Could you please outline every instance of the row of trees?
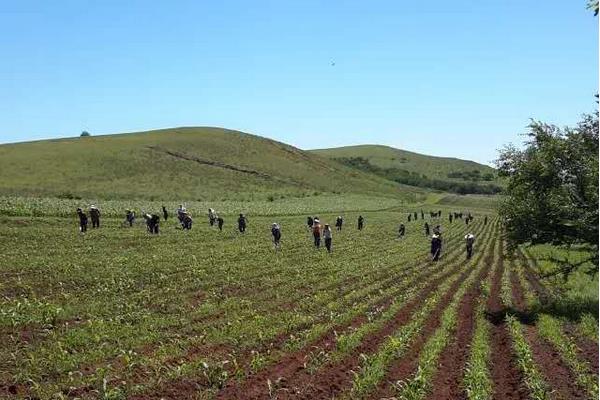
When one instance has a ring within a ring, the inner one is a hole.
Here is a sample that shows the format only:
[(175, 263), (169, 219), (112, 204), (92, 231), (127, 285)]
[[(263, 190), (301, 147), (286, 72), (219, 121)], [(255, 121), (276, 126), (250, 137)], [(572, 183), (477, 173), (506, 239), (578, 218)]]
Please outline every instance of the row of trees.
[(424, 188), (428, 188), (461, 194), (497, 194), (503, 190), (500, 186), (493, 184), (480, 184), (473, 182), (464, 182), (436, 179), (432, 179), (425, 175), (399, 168), (394, 167), (390, 168), (384, 168), (371, 164), (368, 159), (361, 157), (340, 157), (335, 160), (351, 167), (375, 174), (398, 183)]

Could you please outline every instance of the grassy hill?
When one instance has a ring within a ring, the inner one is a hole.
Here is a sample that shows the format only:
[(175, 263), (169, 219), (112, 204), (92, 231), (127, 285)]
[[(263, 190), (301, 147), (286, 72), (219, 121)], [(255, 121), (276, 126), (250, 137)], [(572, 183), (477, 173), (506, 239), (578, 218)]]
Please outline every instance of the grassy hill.
[(240, 132), (216, 128), (178, 128), (126, 134), (75, 138), (0, 145), (0, 195), (76, 197), (109, 199), (190, 200), (261, 200), (291, 196), (299, 197), (321, 193), (354, 193), (397, 198), (412, 201), (422, 198), (427, 194), (422, 190), (399, 185), (388, 180), (343, 165), (314, 153), (307, 152), (279, 142)]
[(312, 153), (329, 158), (361, 170), (371, 172), (402, 183), (461, 193), (494, 193), (495, 189), (500, 187), (494, 168), (474, 162), (455, 158), (437, 157), (425, 155), (380, 145), (360, 145), (335, 148), (311, 150)]

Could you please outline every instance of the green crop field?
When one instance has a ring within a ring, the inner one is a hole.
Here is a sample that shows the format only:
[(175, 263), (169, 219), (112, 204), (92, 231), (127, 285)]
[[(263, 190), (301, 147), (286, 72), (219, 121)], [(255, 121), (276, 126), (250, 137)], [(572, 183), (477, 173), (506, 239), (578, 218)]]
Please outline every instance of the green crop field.
[[(538, 272), (551, 267), (541, 257), (550, 250), (542, 248), (517, 249), (513, 255), (504, 245), (500, 222), (487, 201), (475, 208), (472, 197), (462, 206), (458, 201), (413, 205), (357, 195), (351, 198), (318, 196), (305, 199), (315, 202), (304, 204), (292, 199), (239, 203), (192, 203), (195, 222), (192, 231), (181, 231), (174, 217), (162, 222), (159, 236), (149, 235), (140, 220), (132, 227), (125, 227), (120, 212), (130, 203), (120, 199), (97, 204), (106, 212), (100, 227), (81, 235), (72, 209), (84, 201), (40, 199), (31, 206), (26, 198), (3, 198), (0, 204), (0, 398), (76, 399), (201, 399), (460, 398), (501, 398), (500, 393), (513, 392), (520, 398), (546, 398), (557, 391), (566, 398), (594, 398), (597, 394), (597, 354), (585, 353), (597, 345), (597, 297), (590, 288), (584, 294), (574, 315), (558, 315), (559, 299), (545, 309), (539, 299), (558, 290), (539, 281)], [(333, 231), (333, 253), (315, 249), (304, 219), (310, 214), (332, 224), (339, 213), (346, 219), (342, 232)], [(444, 242), (442, 259), (436, 263), (429, 260), (429, 238), (424, 234), (423, 223), (442, 226)], [(209, 226), (203, 209), (214, 205), (226, 221), (222, 232)], [(282, 249), (275, 252), (269, 230), (271, 222), (282, 224)], [(472, 231), (477, 237), (473, 259), (466, 261), (463, 236)], [(234, 213), (247, 212), (249, 223), (246, 234), (237, 233)], [(475, 218), (469, 226), (461, 219), (448, 222), (450, 211), (472, 212)], [(574, 384), (552, 379), (558, 367)], [(359, 213), (365, 217), (365, 230), (355, 229)], [(406, 224), (406, 237), (397, 237), (398, 224)], [(132, 203), (156, 209), (159, 202)], [(442, 210), (442, 218), (429, 218), (432, 210)], [(418, 212), (418, 220), (407, 221), (408, 212)], [(532, 324), (529, 315), (539, 315), (539, 322)], [(570, 285), (585, 285), (583, 276)], [(513, 373), (513, 381), (502, 376)]]
[[(183, 128), (141, 133), (0, 145), (0, 399), (396, 399), (598, 398), (598, 272), (573, 274), (566, 281), (552, 274), (564, 259), (576, 262), (588, 255), (589, 249), (546, 246), (508, 248), (496, 210), (500, 196), (460, 195), (403, 185), (373, 173), (350, 167), (321, 155), (251, 135), (214, 128)], [(413, 168), (436, 178), (461, 180), (495, 172), (487, 167), (456, 159), (441, 159), (370, 146), (358, 150), (376, 150), (374, 160), (382, 167)], [(331, 225), (339, 214), (346, 218), (343, 231), (333, 231), (333, 252), (315, 248), (305, 219), (310, 214)], [(87, 210), (95, 203), (102, 213), (100, 228), (80, 234), (75, 208)], [(429, 237), (423, 224), (442, 228), (443, 252), (439, 262), (431, 261)], [(160, 235), (148, 234), (142, 213), (161, 213), (162, 205), (169, 211), (169, 219), (160, 223)], [(183, 231), (174, 215), (179, 203), (184, 205), (195, 220), (191, 231)], [(224, 220), (223, 232), (208, 225), (207, 208), (214, 208)], [(274, 221), (283, 227), (281, 249), (274, 249), (269, 228)], [(465, 234), (476, 234), (474, 258), (465, 259)], [(235, 220), (240, 212), (248, 217), (247, 233), (238, 233)], [(139, 218), (131, 228), (124, 223), (126, 209), (133, 209)], [(462, 171), (468, 174), (444, 178), (439, 171)], [(365, 229), (357, 230), (358, 215), (365, 217)], [(406, 236), (398, 237), (399, 223), (406, 225)], [(449, 219), (450, 213), (463, 213), (463, 218)], [(464, 219), (469, 213), (475, 217), (469, 225)]]

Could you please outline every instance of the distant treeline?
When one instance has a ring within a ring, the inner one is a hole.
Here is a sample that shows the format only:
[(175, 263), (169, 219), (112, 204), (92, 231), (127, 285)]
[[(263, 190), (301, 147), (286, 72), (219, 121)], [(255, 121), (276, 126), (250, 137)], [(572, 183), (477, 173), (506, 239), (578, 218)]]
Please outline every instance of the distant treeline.
[(494, 174), (490, 173), (481, 174), (481, 170), (474, 169), (470, 171), (456, 171), (448, 173), (446, 177), (451, 178), (460, 179), (472, 181), (494, 181)]
[[(462, 194), (497, 194), (503, 190), (500, 186), (492, 184), (479, 184), (472, 182), (461, 182), (432, 179), (425, 175), (394, 167), (390, 168), (381, 168), (370, 163), (369, 160), (362, 157), (341, 157), (333, 159), (348, 166), (378, 175), (390, 180), (403, 184), (426, 188), (432, 188), (438, 190)], [(476, 175), (468, 173), (470, 177)], [(487, 173), (484, 177), (488, 178)]]

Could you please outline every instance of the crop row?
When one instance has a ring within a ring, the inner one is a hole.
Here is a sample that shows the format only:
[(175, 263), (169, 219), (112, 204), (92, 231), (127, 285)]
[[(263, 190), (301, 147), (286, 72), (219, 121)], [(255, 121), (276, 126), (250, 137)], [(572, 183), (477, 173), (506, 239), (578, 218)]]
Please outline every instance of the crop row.
[[(336, 318), (321, 324), (314, 325), (308, 332), (306, 339), (296, 343), (291, 347), (287, 347), (287, 350), (304, 347), (313, 340), (335, 326), (343, 325), (348, 323), (358, 316), (367, 312), (370, 323), (366, 325), (370, 327), (376, 325), (381, 320), (382, 310), (378, 308), (377, 304), (381, 304), (387, 298), (394, 297), (394, 302), (391, 306), (393, 310), (395, 304), (401, 304), (401, 300), (407, 298), (409, 294), (414, 292), (417, 288), (411, 288), (415, 282), (421, 281), (417, 287), (422, 287), (433, 279), (436, 279), (441, 272), (435, 273), (429, 276), (432, 267), (422, 266), (417, 269), (418, 274), (411, 276), (403, 273), (392, 281), (393, 285), (385, 290), (378, 293), (378, 296), (371, 299), (362, 299), (361, 303), (356, 303), (343, 314)], [(313, 352), (307, 363), (312, 368), (316, 368), (324, 361), (337, 356), (320, 352)], [(335, 336), (341, 348), (349, 349), (353, 340), (349, 338), (343, 333), (339, 333)], [(277, 357), (275, 354), (271, 354), (271, 361), (263, 360), (268, 364), (276, 361)], [(361, 330), (353, 331), (352, 339), (362, 332)], [(407, 275), (407, 278), (398, 279), (403, 275)], [(298, 338), (298, 334), (294, 334), (294, 338)], [(334, 352), (339, 357), (340, 352)], [(365, 326), (360, 326), (363, 331)], [(428, 277), (424, 281), (422, 277)]]
[[(41, 328), (27, 344), (19, 348), (13, 361), (18, 381), (34, 381), (43, 393), (65, 386), (100, 385), (105, 378), (109, 385), (123, 364), (127, 371), (116, 375), (122, 378), (135, 371), (142, 364), (156, 365), (155, 357), (185, 355), (191, 344), (202, 345), (227, 344), (238, 349), (249, 349), (269, 343), (280, 334), (290, 332), (284, 349), (303, 345), (348, 316), (354, 305), (362, 304), (362, 295), (368, 296), (372, 305), (395, 294), (396, 282), (385, 275), (407, 276), (420, 269), (420, 262), (410, 262), (427, 251), (427, 240), (421, 233), (409, 234), (405, 240), (390, 240), (374, 231), (363, 236), (356, 231), (335, 235), (338, 242), (334, 256), (312, 250), (307, 232), (300, 227), (287, 230), (290, 244), (283, 254), (274, 255), (269, 248), (253, 248), (263, 240), (259, 231), (241, 239), (217, 236), (216, 232), (199, 230), (191, 235), (168, 235), (152, 238), (127, 230), (105, 229), (75, 240), (50, 221), (37, 225), (9, 228), (10, 237), (2, 256), (10, 260), (10, 268), (20, 273), (9, 279), (27, 289), (20, 298), (31, 302), (40, 301), (63, 309), (53, 329)], [(31, 234), (52, 237), (56, 248), (38, 249), (18, 239)], [(462, 223), (447, 230), (456, 254), (462, 253), (461, 238), (467, 228)], [(284, 292), (279, 302), (292, 301), (293, 309), (273, 310), (268, 293)], [(187, 304), (196, 288), (205, 293), (198, 306)], [(253, 363), (258, 366), (267, 355), (260, 350)], [(371, 253), (382, 254), (382, 260), (358, 256)], [(225, 310), (222, 324), (210, 319)], [(227, 286), (242, 290), (229, 294), (220, 290)], [(157, 343), (150, 353), (138, 349)], [(81, 376), (78, 372), (87, 365), (92, 369)], [(47, 272), (47, 280), (39, 280), (41, 271)], [(243, 281), (253, 275), (256, 284)], [(340, 292), (335, 283), (346, 282)], [(211, 250), (197, 252), (197, 245)], [(268, 263), (256, 261), (268, 256)], [(295, 333), (306, 332), (302, 339)], [(238, 257), (245, 252), (250, 258)], [(415, 223), (415, 231), (423, 229)], [(394, 224), (383, 222), (392, 229)], [(482, 226), (479, 221), (472, 229)], [(146, 254), (152, 255), (149, 264)], [(286, 282), (285, 276), (294, 277)]]

